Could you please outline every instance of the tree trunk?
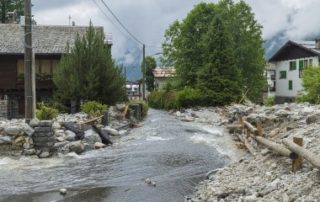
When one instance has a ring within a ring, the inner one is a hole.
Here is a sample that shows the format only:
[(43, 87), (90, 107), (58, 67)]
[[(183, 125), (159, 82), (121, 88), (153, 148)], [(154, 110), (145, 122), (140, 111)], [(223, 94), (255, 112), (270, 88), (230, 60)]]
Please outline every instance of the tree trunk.
[(266, 139), (260, 136), (256, 136), (254, 137), (253, 137), (256, 141), (262, 144), (270, 149), (275, 152), (281, 155), (289, 157), (291, 153), (291, 151), (281, 145)]

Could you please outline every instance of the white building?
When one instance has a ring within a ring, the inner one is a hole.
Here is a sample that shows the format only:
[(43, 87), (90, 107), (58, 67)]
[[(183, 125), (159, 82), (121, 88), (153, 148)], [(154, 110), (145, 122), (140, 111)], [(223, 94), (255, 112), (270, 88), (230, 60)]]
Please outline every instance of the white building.
[(319, 66), (320, 50), (320, 40), (313, 42), (309, 41), (305, 42), (299, 42), (289, 41), (280, 48), (269, 60), (270, 65), (275, 69), (275, 79), (276, 92), (275, 90), (276, 103), (290, 102), (294, 101), (296, 96), (303, 91), (302, 82), (301, 77), (304, 69), (313, 66)]

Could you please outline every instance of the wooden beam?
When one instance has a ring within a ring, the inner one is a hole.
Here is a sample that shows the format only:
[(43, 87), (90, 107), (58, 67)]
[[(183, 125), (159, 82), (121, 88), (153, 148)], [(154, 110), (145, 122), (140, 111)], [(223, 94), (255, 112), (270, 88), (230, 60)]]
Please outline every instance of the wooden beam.
[[(292, 172), (296, 172), (297, 170), (301, 169), (302, 164), (302, 160), (303, 160), (301, 156), (297, 156), (297, 158), (293, 159), (292, 164)], [(303, 139), (301, 138), (294, 137), (293, 140), (293, 142), (301, 147), (303, 146)]]
[(302, 157), (308, 161), (315, 167), (319, 169), (320, 169), (320, 157), (304, 148), (291, 141), (288, 139), (283, 139), (283, 141), (282, 141), (288, 148), (290, 150), (296, 154)]
[(268, 140), (267, 139), (260, 136), (256, 136), (254, 137), (253, 137), (256, 141), (270, 149), (278, 154), (280, 154), (280, 155), (289, 157), (291, 153), (291, 151), (284, 147), (280, 144), (278, 144), (272, 141)]

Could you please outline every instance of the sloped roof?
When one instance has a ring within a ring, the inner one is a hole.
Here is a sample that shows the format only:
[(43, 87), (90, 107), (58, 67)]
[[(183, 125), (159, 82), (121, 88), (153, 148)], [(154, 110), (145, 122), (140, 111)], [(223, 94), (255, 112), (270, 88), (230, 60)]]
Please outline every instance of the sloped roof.
[[(279, 61), (283, 59), (287, 51), (293, 47), (297, 48), (307, 53), (311, 56), (320, 56), (320, 49), (317, 49), (316, 47), (316, 43), (311, 41), (292, 41), (290, 40), (284, 44), (269, 60), (269, 62)], [(297, 53), (295, 55), (291, 55), (287, 58), (285, 59), (295, 59), (299, 54), (300, 53)]]
[(153, 74), (155, 78), (159, 78), (174, 77), (176, 73), (175, 69), (171, 68), (156, 68), (153, 70)]
[[(66, 47), (67, 43), (73, 45), (78, 33), (81, 37), (85, 32), (88, 27), (78, 26), (68, 26), (36, 25), (32, 27), (32, 32), (33, 50), (35, 54), (61, 54), (65, 52)], [(24, 54), (24, 28), (18, 24), (0, 24), (0, 54)], [(103, 31), (103, 27), (94, 27), (97, 29)]]

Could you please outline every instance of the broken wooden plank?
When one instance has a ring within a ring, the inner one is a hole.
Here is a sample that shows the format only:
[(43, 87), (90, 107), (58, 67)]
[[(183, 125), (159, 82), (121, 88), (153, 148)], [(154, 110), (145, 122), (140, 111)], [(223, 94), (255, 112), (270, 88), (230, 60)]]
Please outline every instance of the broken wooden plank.
[(290, 150), (296, 154), (302, 157), (308, 161), (315, 167), (319, 169), (320, 169), (320, 157), (304, 148), (300, 146), (288, 139), (283, 139), (283, 144), (287, 146), (289, 150)]
[(237, 135), (239, 139), (245, 146), (250, 153), (255, 156), (256, 155), (256, 151), (253, 147), (249, 142), (247, 139), (248, 138), (243, 137), (241, 134), (237, 134)]
[(95, 122), (103, 117), (103, 114), (102, 116), (96, 117), (88, 120), (80, 123), (81, 125), (88, 124), (86, 125), (91, 125), (95, 123), (93, 122)]

